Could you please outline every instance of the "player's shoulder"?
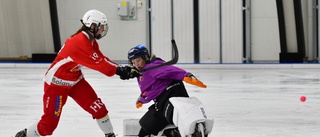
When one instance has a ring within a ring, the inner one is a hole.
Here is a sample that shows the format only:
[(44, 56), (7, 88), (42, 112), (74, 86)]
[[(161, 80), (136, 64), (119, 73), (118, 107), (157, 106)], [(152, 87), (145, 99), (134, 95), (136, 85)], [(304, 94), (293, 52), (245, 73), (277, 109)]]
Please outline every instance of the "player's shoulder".
[(155, 58), (154, 57), (151, 61), (150, 59), (150, 64), (160, 64), (164, 63), (164, 60), (162, 58), (158, 57)]
[(90, 41), (86, 36), (86, 35), (82, 33), (79, 33), (75, 35), (71, 37), (70, 37), (66, 40), (66, 44), (77, 45), (82, 45), (86, 43), (87, 44), (91, 45), (90, 42)]

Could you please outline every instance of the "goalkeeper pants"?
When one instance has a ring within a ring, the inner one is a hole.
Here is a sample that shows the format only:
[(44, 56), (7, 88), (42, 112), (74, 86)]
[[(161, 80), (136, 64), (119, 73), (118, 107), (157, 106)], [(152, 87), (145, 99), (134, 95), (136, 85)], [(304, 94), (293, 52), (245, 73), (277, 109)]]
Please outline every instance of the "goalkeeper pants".
[(172, 120), (173, 110), (174, 109), (172, 105), (169, 100), (169, 98), (174, 97), (189, 97), (189, 96), (182, 81), (174, 81), (157, 97), (158, 98), (154, 100), (155, 103), (149, 107), (147, 112), (144, 115), (139, 121), (140, 126), (142, 127), (139, 133), (139, 137), (151, 134), (155, 135), (165, 127), (170, 124), (173, 124)]

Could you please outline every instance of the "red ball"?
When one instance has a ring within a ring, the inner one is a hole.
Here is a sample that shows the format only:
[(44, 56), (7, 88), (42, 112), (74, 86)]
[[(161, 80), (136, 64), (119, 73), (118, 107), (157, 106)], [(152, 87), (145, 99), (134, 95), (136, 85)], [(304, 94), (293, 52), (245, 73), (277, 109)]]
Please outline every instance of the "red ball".
[(301, 102), (305, 102), (306, 101), (306, 97), (305, 96), (301, 96), (300, 99)]

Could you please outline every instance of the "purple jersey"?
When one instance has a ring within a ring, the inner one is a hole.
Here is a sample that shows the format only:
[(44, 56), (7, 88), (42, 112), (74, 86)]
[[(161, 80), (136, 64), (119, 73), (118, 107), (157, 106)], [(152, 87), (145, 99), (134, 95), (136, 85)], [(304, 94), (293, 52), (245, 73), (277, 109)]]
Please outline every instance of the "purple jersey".
[[(164, 66), (151, 70), (144, 72), (142, 72), (142, 76), (138, 77), (138, 81), (141, 92), (142, 93), (146, 91), (146, 92), (145, 96), (141, 96), (140, 101), (141, 102), (143, 103), (147, 103), (154, 99), (156, 99), (169, 85), (173, 80), (183, 80), (183, 78), (189, 73), (184, 70), (180, 68), (170, 65), (166, 66)], [(148, 68), (150, 67), (159, 65), (164, 63), (163, 59), (158, 58), (156, 58), (152, 60), (147, 64), (146, 64), (144, 68)]]

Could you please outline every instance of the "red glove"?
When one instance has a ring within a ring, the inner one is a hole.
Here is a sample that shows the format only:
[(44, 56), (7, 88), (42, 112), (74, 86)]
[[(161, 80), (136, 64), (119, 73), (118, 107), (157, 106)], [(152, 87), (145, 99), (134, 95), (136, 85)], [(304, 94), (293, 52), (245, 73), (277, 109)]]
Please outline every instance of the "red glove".
[(187, 83), (197, 86), (202, 88), (206, 88), (208, 86), (206, 85), (199, 80), (191, 73), (190, 73), (185, 77), (184, 77), (183, 81), (185, 81)]

